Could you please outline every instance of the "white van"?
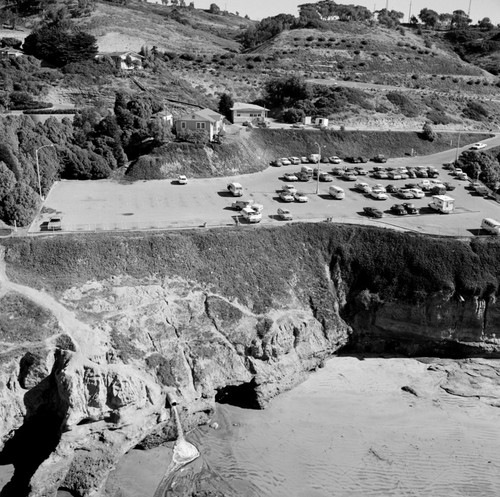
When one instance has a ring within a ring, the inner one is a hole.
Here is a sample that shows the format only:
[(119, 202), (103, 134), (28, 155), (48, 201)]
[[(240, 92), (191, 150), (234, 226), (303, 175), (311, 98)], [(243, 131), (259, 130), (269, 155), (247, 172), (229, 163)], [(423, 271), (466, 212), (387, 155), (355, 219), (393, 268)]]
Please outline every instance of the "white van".
[(302, 165), (301, 168), (301, 172), (302, 172), (306, 174), (311, 177), (312, 177), (313, 173), (313, 168), (310, 167), (305, 165)]
[(496, 235), (500, 235), (500, 222), (495, 220), (491, 218), (486, 218), (482, 220), (481, 227), (482, 229), (487, 231), (492, 234)]
[(227, 185), (227, 190), (234, 196), (242, 196), (243, 194), (243, 188), (241, 184), (233, 182)]
[(335, 186), (330, 186), (329, 189), (329, 194), (335, 199), (344, 199), (345, 197), (345, 192), (341, 187)]
[(244, 208), (243, 208), (241, 212), (243, 216), (248, 222), (253, 223), (257, 223), (261, 221), (262, 219), (262, 212), (259, 212), (252, 207), (253, 206), (249, 206)]

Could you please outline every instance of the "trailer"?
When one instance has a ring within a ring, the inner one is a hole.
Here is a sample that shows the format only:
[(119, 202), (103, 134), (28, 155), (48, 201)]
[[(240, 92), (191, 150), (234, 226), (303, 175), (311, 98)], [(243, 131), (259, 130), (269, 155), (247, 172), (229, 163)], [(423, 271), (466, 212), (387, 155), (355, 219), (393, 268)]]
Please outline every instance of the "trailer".
[(439, 212), (447, 214), (453, 212), (455, 199), (446, 195), (433, 195), (433, 200), (429, 205), (429, 207)]

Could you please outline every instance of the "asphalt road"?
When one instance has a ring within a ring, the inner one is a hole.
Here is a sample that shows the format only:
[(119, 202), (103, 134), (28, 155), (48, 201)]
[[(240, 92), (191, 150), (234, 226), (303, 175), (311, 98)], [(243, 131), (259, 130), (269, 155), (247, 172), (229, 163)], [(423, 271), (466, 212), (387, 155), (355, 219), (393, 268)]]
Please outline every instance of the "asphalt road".
[[(188, 185), (179, 185), (171, 180), (159, 180), (128, 183), (110, 180), (90, 181), (62, 181), (55, 184), (44, 203), (44, 213), (31, 226), (30, 233), (39, 233), (52, 213), (57, 212), (63, 216), (63, 232), (74, 231), (122, 230), (133, 229), (162, 229), (223, 226), (234, 225), (239, 213), (230, 207), (235, 198), (229, 195), (226, 188), (230, 181), (240, 182), (244, 188), (244, 198), (251, 198), (264, 205), (262, 224), (285, 224), (276, 217), (277, 208), (285, 206), (292, 212), (295, 221), (320, 221), (330, 218), (334, 221), (386, 226), (391, 228), (437, 234), (460, 236), (470, 236), (480, 234), (479, 227), (484, 216), (500, 219), (500, 203), (474, 195), (465, 187), (468, 183), (452, 178), (441, 164), (455, 160), (456, 148), (430, 156), (390, 159), (386, 165), (432, 165), (440, 169), (440, 179), (456, 184), (456, 189), (448, 194), (456, 199), (454, 213), (447, 215), (432, 213), (415, 216), (396, 216), (386, 212), (383, 219), (376, 220), (363, 216), (363, 206), (373, 206), (386, 211), (394, 204), (404, 201), (390, 195), (388, 200), (376, 201), (352, 190), (353, 183), (343, 181), (335, 177), (334, 183), (319, 183), (319, 194), (316, 194), (316, 181), (298, 182), (294, 185), (309, 196), (309, 203), (281, 203), (276, 192), (284, 182), (280, 178), (286, 172), (298, 171), (300, 166), (269, 167), (262, 172), (225, 178), (190, 179)], [(328, 188), (333, 184), (340, 186), (347, 192), (344, 200), (335, 200), (328, 195)], [(376, 183), (402, 185), (416, 180), (379, 180), (366, 176), (359, 179), (372, 184)], [(426, 207), (430, 201), (429, 196), (412, 202), (419, 207)], [(500, 145), (500, 134), (486, 141), (489, 147)], [(333, 164), (320, 164), (322, 170), (332, 170)], [(363, 165), (368, 171), (375, 165), (371, 162)]]

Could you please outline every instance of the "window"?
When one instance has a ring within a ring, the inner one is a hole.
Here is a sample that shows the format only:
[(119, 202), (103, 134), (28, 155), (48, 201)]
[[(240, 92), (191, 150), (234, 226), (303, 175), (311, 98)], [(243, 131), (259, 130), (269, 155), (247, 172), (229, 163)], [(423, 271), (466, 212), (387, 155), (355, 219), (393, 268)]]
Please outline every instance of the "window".
[(196, 125), (196, 129), (205, 129), (205, 123), (203, 122), (197, 122)]
[(185, 129), (186, 127), (186, 122), (181, 122), (181, 129)]
[(241, 114), (239, 113), (238, 112), (237, 117), (241, 117)]

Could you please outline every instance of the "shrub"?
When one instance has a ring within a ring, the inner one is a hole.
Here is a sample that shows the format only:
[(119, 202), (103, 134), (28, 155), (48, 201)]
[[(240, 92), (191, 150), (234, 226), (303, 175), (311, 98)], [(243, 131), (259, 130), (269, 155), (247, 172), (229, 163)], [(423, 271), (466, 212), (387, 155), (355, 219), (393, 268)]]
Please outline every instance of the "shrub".
[(17, 224), (17, 226), (27, 226), (31, 221), (35, 215), (38, 206), (39, 198), (32, 188), (24, 183), (21, 182), (16, 184), (10, 194), (5, 197), (0, 205), (0, 218), (8, 224), (12, 225)]
[(480, 121), (488, 117), (489, 113), (479, 102), (469, 101), (463, 111), (463, 115), (468, 118), (473, 120)]
[(285, 109), (282, 114), (282, 119), (285, 123), (289, 123), (291, 124), (299, 122), (303, 121), (302, 120), (305, 116), (305, 112), (303, 109), (293, 108), (288, 108), (290, 109)]
[(426, 122), (423, 127), (422, 134), (424, 139), (425, 139), (432, 142), (433, 141), (437, 138), (436, 134), (429, 123)]
[(386, 95), (387, 99), (394, 105), (398, 107), (401, 113), (407, 117), (415, 117), (419, 115), (419, 109), (417, 105), (408, 97), (400, 93), (396, 92), (391, 92)]

